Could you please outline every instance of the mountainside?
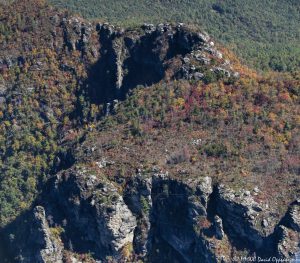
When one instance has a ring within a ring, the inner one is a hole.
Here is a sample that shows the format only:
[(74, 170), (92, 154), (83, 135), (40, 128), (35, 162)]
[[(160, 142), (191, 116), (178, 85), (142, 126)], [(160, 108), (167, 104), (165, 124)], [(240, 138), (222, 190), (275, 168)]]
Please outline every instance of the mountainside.
[(300, 50), (299, 46), (300, 36), (300, 4), (298, 0), (290, 0), (286, 1), (274, 0), (229, 0), (225, 1), (217, 0), (186, 0), (182, 1), (174, 0), (167, 1), (151, 0), (119, 0), (115, 1), (99, 0), (49, 0), (49, 2), (61, 7), (68, 8), (89, 18), (98, 18), (125, 26), (132, 25), (138, 25), (145, 22), (150, 23), (159, 23), (168, 21), (198, 24), (210, 34), (220, 41), (227, 45), (243, 58), (245, 63), (260, 69), (282, 71), (296, 69), (300, 67)]
[(247, 262), (252, 257), (267, 259), (274, 256), (279, 260), (292, 260), (299, 251), (300, 241), (300, 132), (300, 72), (273, 73), (263, 76), (243, 65), (234, 55), (201, 29), (180, 23), (148, 24), (127, 29), (98, 21), (89, 21), (67, 11), (57, 9), (40, 0), (18, 1), (5, 6), (0, 3), (0, 253), (1, 262), (226, 262)]

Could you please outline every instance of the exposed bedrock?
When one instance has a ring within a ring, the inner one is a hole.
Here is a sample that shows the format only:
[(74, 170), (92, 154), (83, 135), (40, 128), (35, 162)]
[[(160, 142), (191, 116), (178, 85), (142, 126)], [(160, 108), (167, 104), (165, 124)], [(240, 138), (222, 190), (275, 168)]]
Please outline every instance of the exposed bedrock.
[[(214, 48), (214, 44), (206, 33), (195, 32), (182, 25), (172, 26), (168, 24), (162, 24), (155, 26), (146, 24), (140, 30), (125, 30), (106, 24), (98, 24), (97, 28), (99, 35), (100, 51), (99, 59), (97, 63), (91, 67), (88, 83), (90, 95), (91, 99), (99, 103), (107, 102), (116, 99), (123, 99), (130, 90), (140, 85), (148, 86), (163, 80), (167, 80), (173, 78), (202, 79), (207, 71), (210, 71), (218, 74), (222, 71), (226, 76), (232, 75), (230, 65), (224, 60), (222, 55), (218, 50)], [(211, 60), (216, 60), (212, 66)]]
[(214, 185), (210, 177), (200, 177), (196, 179), (182, 180), (172, 178), (167, 174), (160, 172), (145, 174), (140, 173), (128, 179), (109, 181), (106, 177), (100, 178), (91, 174), (83, 168), (75, 167), (60, 173), (51, 179), (46, 187), (38, 205), (24, 217), (31, 220), (19, 220), (17, 226), (11, 226), (8, 230), (11, 237), (9, 241), (14, 249), (12, 253), (18, 262), (64, 262), (63, 251), (76, 254), (91, 253), (97, 259), (107, 262), (107, 257), (116, 262), (128, 261), (128, 255), (136, 259), (148, 260), (150, 262), (231, 262), (232, 256), (258, 256), (265, 257), (276, 256), (283, 259), (292, 259), (299, 250), (299, 202), (292, 203), (285, 216), (280, 220), (271, 221), (267, 211), (253, 200), (252, 194), (245, 190), (238, 194), (223, 185)]
[(117, 188), (111, 183), (105, 180), (101, 180), (95, 176), (86, 174), (84, 171), (72, 171), (68, 173), (61, 174), (56, 177), (49, 194), (52, 201), (50, 204), (46, 204), (53, 219), (65, 225), (65, 242), (76, 251), (87, 252), (92, 251), (98, 258), (104, 258), (108, 255), (112, 255), (118, 258), (119, 254), (124, 246), (133, 242), (133, 233), (136, 226), (136, 219), (128, 208), (124, 202), (122, 195), (119, 194)]

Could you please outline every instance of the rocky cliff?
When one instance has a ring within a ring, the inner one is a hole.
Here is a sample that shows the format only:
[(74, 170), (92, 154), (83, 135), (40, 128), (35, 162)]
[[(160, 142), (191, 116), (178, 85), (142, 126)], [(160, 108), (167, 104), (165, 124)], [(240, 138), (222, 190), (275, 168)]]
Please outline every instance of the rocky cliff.
[[(299, 231), (300, 217), (298, 200), (292, 204), (282, 219), (278, 220), (272, 218), (271, 211), (261, 203), (257, 203), (253, 199), (259, 190), (236, 192), (222, 185), (214, 184), (209, 176), (186, 181), (176, 180), (162, 172), (140, 173), (129, 178), (117, 178), (117, 181), (110, 181), (106, 178), (100, 178), (79, 167), (75, 167), (58, 174), (50, 180), (39, 202), (40, 206), (35, 207), (21, 224), (15, 227), (18, 229), (16, 238), (9, 241), (14, 255), (18, 255), (17, 262), (78, 262), (78, 254), (91, 253), (94, 259), (106, 262), (135, 262), (139, 260), (153, 262), (234, 262), (248, 262), (246, 258), (254, 257), (263, 259), (272, 258), (284, 260), (292, 259), (299, 249), (300, 236)], [(20, 233), (22, 233), (22, 242), (20, 242)]]
[[(18, 65), (22, 67), (32, 59), (32, 49), (47, 48), (55, 51), (59, 57), (60, 64), (60, 70), (77, 75), (77, 68), (62, 61), (64, 56), (78, 54), (78, 62), (83, 64), (88, 76), (82, 88), (88, 92), (91, 101), (97, 103), (112, 102), (116, 99), (124, 99), (129, 91), (140, 85), (149, 86), (162, 80), (166, 81), (175, 79), (204, 80), (213, 76), (219, 79), (223, 78), (238, 77), (238, 73), (233, 71), (229, 60), (225, 59), (220, 51), (216, 48), (215, 44), (208, 34), (194, 30), (183, 24), (174, 25), (162, 24), (155, 26), (151, 24), (145, 24), (139, 28), (127, 30), (104, 23), (91, 23), (77, 17), (60, 13), (54, 15), (43, 21), (46, 32), (37, 31), (35, 37), (41, 37), (41, 43), (29, 43), (17, 50), (7, 46), (12, 55), (7, 57), (7, 51), (3, 52), (3, 57), (0, 61), (0, 68), (4, 71)], [(48, 65), (41, 61), (44, 59), (40, 56), (29, 69), (36, 71), (47, 70)], [(42, 39), (45, 33), (48, 39)]]

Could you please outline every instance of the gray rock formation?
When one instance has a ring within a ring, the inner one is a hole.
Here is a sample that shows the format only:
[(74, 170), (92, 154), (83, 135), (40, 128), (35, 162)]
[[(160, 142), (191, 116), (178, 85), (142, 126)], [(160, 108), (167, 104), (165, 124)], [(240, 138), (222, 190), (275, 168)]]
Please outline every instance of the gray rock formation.
[(47, 263), (52, 262), (61, 263), (63, 258), (63, 246), (61, 240), (57, 237), (53, 235), (46, 219), (46, 216), (44, 208), (40, 206), (34, 207), (32, 219), (29, 226), (29, 232), (26, 237), (27, 241), (23, 240), (23, 243), (19, 244), (20, 250), (17, 261), (19, 262), (30, 263), (34, 262), (39, 263)]
[(300, 232), (300, 200), (296, 200), (296, 202), (294, 202), (290, 208), (287, 215), (287, 223), (291, 229), (292, 229), (295, 231)]
[[(151, 85), (160, 81), (166, 78), (178, 78), (193, 79), (198, 81), (204, 78), (206, 74), (215, 74), (220, 77), (229, 77), (232, 75), (230, 65), (225, 63), (220, 52), (211, 47), (210, 37), (205, 33), (195, 32), (183, 25), (174, 26), (167, 24), (160, 24), (156, 26), (149, 24), (143, 25), (141, 29), (131, 30), (123, 30), (107, 23), (103, 24), (98, 24), (96, 28), (99, 35), (100, 50), (99, 55), (99, 61), (95, 66), (92, 78), (97, 79), (96, 83), (103, 83), (100, 91), (98, 85), (89, 85), (94, 98), (98, 98), (102, 102), (112, 101), (114, 99), (124, 98), (128, 91), (139, 85)], [(68, 37), (65, 37), (67, 45), (72, 49), (76, 47), (75, 43), (80, 40), (70, 41), (75, 32), (67, 33)], [(213, 58), (217, 62), (216, 66), (212, 66), (210, 62)], [(77, 44), (77, 47), (81, 52), (82, 46)], [(100, 99), (97, 94), (102, 94)]]
[(156, 242), (151, 246), (155, 247), (164, 244), (169, 246), (169, 258), (165, 258), (166, 254), (154, 252), (151, 256), (153, 261), (163, 262), (169, 260), (180, 260), (183, 262), (216, 262), (216, 258), (212, 253), (210, 246), (202, 236), (202, 228), (198, 233), (198, 224), (201, 219), (206, 218), (208, 213), (207, 209), (210, 195), (212, 192), (212, 184), (211, 179), (207, 177), (194, 180), (189, 180), (184, 182), (166, 178), (155, 177), (152, 183), (152, 204), (153, 204), (151, 217), (152, 229), (152, 235), (155, 236)]
[(47, 222), (44, 207), (37, 206), (34, 210), (34, 214), (35, 224), (36, 228), (33, 228), (34, 231), (31, 236), (32, 240), (36, 242), (36, 244), (41, 246), (41, 249), (36, 256), (35, 262), (43, 262), (41, 263), (55, 262), (59, 263), (62, 262), (62, 248), (61, 241), (59, 240), (51, 234), (51, 231)]
[[(133, 242), (133, 232), (136, 226), (136, 219), (128, 208), (125, 204), (122, 196), (116, 194), (116, 189), (111, 186), (112, 185), (107, 185), (107, 192), (104, 192), (104, 188), (93, 193), (92, 205), (94, 205), (96, 210), (96, 215), (97, 227), (99, 234), (99, 239), (102, 246), (107, 247), (111, 247), (113, 254), (118, 253), (124, 246)], [(112, 192), (114, 194), (111, 196)]]
[(139, 255), (146, 256), (147, 252), (151, 250), (150, 235), (150, 230), (151, 224), (150, 220), (151, 215), (150, 212), (152, 208), (152, 199), (151, 195), (152, 189), (152, 181), (150, 177), (139, 175), (132, 180), (130, 180), (125, 190), (124, 197), (126, 203), (131, 211), (133, 212), (137, 219), (137, 227), (135, 231), (134, 240), (134, 246), (135, 252)]
[(67, 219), (66, 233), (71, 233), (70, 240), (75, 248), (84, 249), (78, 239), (79, 237), (90, 245), (90, 250), (100, 257), (104, 257), (107, 255), (113, 255), (118, 258), (123, 247), (133, 242), (133, 235), (136, 224), (136, 219), (128, 208), (124, 202), (123, 198), (113, 184), (105, 180), (89, 174), (84, 170), (73, 170), (59, 176), (54, 180), (50, 194), (55, 205), (55, 208), (49, 204), (48, 209), (55, 219), (61, 217), (56, 211), (57, 207), (64, 212), (63, 217)]
[(218, 239), (222, 240), (225, 234), (224, 233), (222, 219), (218, 216), (216, 215), (214, 218), (214, 224), (215, 230), (215, 234)]
[[(250, 242), (256, 249), (261, 249), (264, 243), (264, 239), (267, 235), (258, 227), (257, 219), (260, 212), (262, 211), (259, 204), (255, 202), (249, 191), (245, 191), (237, 195), (230, 189), (225, 187), (224, 185), (220, 185), (218, 189), (218, 197), (217, 210), (224, 220), (224, 224), (229, 228), (231, 228), (232, 235), (235, 235), (237, 239), (242, 239), (246, 242)], [(272, 231), (270, 228), (270, 234)]]
[(291, 260), (295, 257), (298, 252), (299, 254), (300, 242), (300, 236), (299, 232), (294, 231), (286, 227), (281, 225), (278, 230), (279, 236), (279, 240), (277, 246), (277, 257), (282, 259)]
[[(167, 173), (157, 172), (145, 173), (141, 170), (135, 175), (130, 178), (118, 178), (113, 182), (106, 178), (93, 175), (85, 168), (75, 167), (58, 174), (51, 180), (41, 200), (43, 207), (39, 206), (33, 210), (33, 219), (24, 225), (20, 224), (22, 231), (26, 230), (22, 236), (26, 236), (26, 244), (31, 244), (30, 249), (16, 238), (14, 247), (19, 247), (17, 254), (20, 262), (62, 262), (62, 250), (71, 250), (76, 253), (92, 252), (95, 258), (106, 261), (107, 256), (119, 263), (128, 260), (128, 253), (131, 255), (130, 260), (141, 259), (151, 262), (173, 262), (177, 261), (191, 263), (231, 262), (231, 257), (245, 255), (240, 253), (237, 249), (242, 243), (244, 254), (246, 250), (249, 256), (253, 256), (253, 250), (262, 258), (273, 256), (283, 259), (292, 259), (299, 250), (300, 239), (299, 228), (299, 202), (293, 203), (282, 220), (278, 223), (268, 217), (268, 213), (254, 200), (251, 191), (244, 190), (237, 193), (223, 185), (214, 186), (210, 177), (201, 177), (184, 181), (170, 177)], [(49, 225), (63, 228), (61, 236), (53, 235)], [(253, 194), (257, 193), (258, 189), (254, 189)], [(129, 247), (134, 249), (128, 252)]]
[(282, 223), (284, 225), (280, 225), (278, 230), (279, 242), (278, 240), (277, 252), (279, 257), (285, 259), (291, 259), (295, 257), (298, 252), (299, 254), (300, 248), (300, 201), (296, 200), (290, 207), (285, 216)]
[[(157, 263), (172, 262), (196, 263), (231, 262), (231, 255), (251, 255), (276, 256), (285, 259), (291, 259), (299, 251), (300, 213), (300, 201), (293, 203), (282, 220), (272, 217), (272, 213), (253, 197), (259, 193), (260, 189), (236, 191), (223, 185), (216, 185), (210, 177), (201, 177), (201, 170), (196, 178), (182, 177), (183, 173), (170, 175), (166, 172), (137, 170), (139, 174), (124, 178), (100, 173), (115, 163), (104, 158), (93, 159), (96, 146), (89, 146), (86, 155), (90, 158), (88, 163), (67, 153), (62, 159), (71, 159), (64, 163), (57, 155), (57, 170), (66, 169), (53, 175), (44, 187), (40, 197), (35, 201), (34, 208), (18, 218), (0, 236), (8, 236), (6, 242), (15, 261), (28, 263), (69, 262), (65, 258), (65, 253), (72, 253), (71, 262), (80, 262), (76, 254), (90, 254), (97, 260), (104, 262), (153, 262)], [(35, 33), (39, 38), (40, 45), (22, 40), (22, 35), (17, 36), (21, 43), (19, 50), (11, 49), (4, 45), (2, 50), (8, 49), (10, 54), (0, 58), (0, 73), (6, 72), (19, 65), (21, 71), (25, 64), (30, 65), (29, 71), (47, 71), (47, 79), (41, 82), (45, 89), (57, 81), (51, 75), (56, 76), (57, 64), (64, 75), (73, 75), (72, 81), (67, 77), (66, 89), (76, 84), (76, 94), (82, 92), (91, 103), (106, 105), (106, 114), (111, 114), (118, 105), (118, 100), (125, 98), (129, 91), (140, 85), (144, 86), (175, 79), (185, 79), (195, 81), (208, 81), (208, 76), (216, 79), (238, 77), (239, 73), (233, 72), (230, 63), (215, 46), (208, 34), (190, 29), (183, 24), (174, 25), (166, 24), (144, 24), (141, 29), (126, 30), (107, 24), (92, 24), (80, 18), (67, 15), (63, 12), (44, 20), (44, 29), (25, 33), (31, 36)], [(55, 115), (60, 115), (51, 108), (52, 101), (39, 103), (43, 122), (52, 126)], [(12, 84), (4, 80), (0, 84), (0, 105), (10, 101), (7, 92)], [(25, 84), (24, 92), (33, 92), (38, 83)], [(16, 130), (19, 117), (11, 115), (12, 131)], [(74, 114), (81, 106), (80, 98), (74, 105)], [(201, 147), (201, 139), (197, 139), (194, 145)], [(96, 170), (89, 171), (90, 160)], [(62, 141), (61, 148), (70, 142)], [(63, 125), (62, 130), (69, 129), (68, 125)], [(21, 74), (20, 83), (26, 82)], [(25, 168), (24, 179), (28, 176)], [(51, 57), (58, 57), (53, 62)], [(58, 80), (58, 88), (62, 85)], [(65, 108), (72, 108), (69, 104)]]

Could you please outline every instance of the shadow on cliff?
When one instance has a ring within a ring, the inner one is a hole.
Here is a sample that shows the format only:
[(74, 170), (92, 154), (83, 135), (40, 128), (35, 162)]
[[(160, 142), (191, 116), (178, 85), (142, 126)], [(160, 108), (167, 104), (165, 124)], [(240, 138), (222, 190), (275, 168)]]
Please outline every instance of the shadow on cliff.
[(126, 94), (132, 89), (140, 85), (147, 86), (157, 83), (164, 78), (165, 70), (162, 62), (157, 53), (153, 52), (154, 46), (154, 36), (150, 37), (141, 37), (139, 43), (135, 43), (131, 38), (124, 38), (119, 45), (120, 46), (115, 47), (114, 38), (108, 38), (104, 33), (100, 33), (100, 37), (102, 45), (100, 51), (100, 59), (89, 69), (86, 85), (89, 98), (92, 103), (100, 104), (108, 102), (115, 99), (122, 100), (126, 98)]
[[(202, 242), (201, 239), (195, 232), (190, 214), (191, 209), (190, 196), (190, 190), (180, 183), (171, 180), (169, 181), (160, 181), (154, 182), (152, 193), (153, 206), (150, 218), (151, 223), (150, 236), (150, 248), (148, 252), (150, 257), (150, 262), (172, 262), (170, 260), (180, 262), (201, 262), (205, 255), (209, 255), (213, 257)], [(73, 183), (63, 186), (65, 196), (51, 193), (51, 189), (53, 189), (54, 182), (50, 180), (44, 187), (43, 192), (35, 202), (33, 207), (37, 205), (41, 205), (45, 207), (49, 227), (64, 226), (65, 230), (62, 237), (65, 249), (72, 250), (78, 253), (83, 253), (94, 252), (97, 258), (104, 258), (112, 253), (111, 251), (100, 251), (98, 246), (86, 239), (81, 235), (80, 227), (76, 222), (75, 218), (82, 215), (82, 227), (90, 227), (91, 233), (97, 233), (97, 219), (95, 214), (89, 214), (91, 211), (86, 208), (91, 201), (91, 198), (84, 201), (78, 210), (74, 210), (74, 214), (69, 214), (62, 208), (61, 204), (65, 202), (69, 204), (67, 197), (73, 194), (78, 195), (80, 191)], [(33, 213), (33, 209), (23, 213), (11, 223), (0, 231), (0, 263), (22, 262), (22, 257), (33, 254), (40, 249), (42, 244), (37, 242), (33, 242), (35, 229), (32, 224)], [(253, 252), (256, 251), (258, 256), (274, 256), (274, 248), (279, 239), (278, 232), (278, 227), (280, 224), (289, 226), (289, 220), (285, 215), (275, 228), (274, 233), (266, 237), (263, 248), (265, 251), (255, 250), (250, 243), (247, 243), (231, 230), (229, 225), (224, 224), (224, 230), (228, 237), (231, 244), (239, 250), (248, 249)], [(215, 187), (208, 204), (208, 211), (207, 219), (212, 220), (217, 211), (216, 207), (218, 200)], [(85, 224), (86, 214), (95, 220), (92, 224)], [(64, 225), (65, 218), (69, 223)]]
[[(19, 262), (22, 257), (20, 253), (21, 247), (27, 244), (28, 238), (30, 235), (30, 230), (26, 227), (28, 222), (29, 225), (29, 220), (28, 220), (31, 216), (31, 211), (28, 211), (21, 214), (13, 221), (0, 230), (0, 261), (4, 263), (8, 263)], [(35, 249), (32, 247), (33, 251)]]
[(116, 99), (121, 100), (125, 99), (128, 92), (138, 86), (150, 86), (161, 81), (165, 78), (168, 67), (168, 61), (178, 56), (182, 57), (186, 54), (192, 51), (194, 45), (200, 40), (193, 35), (185, 31), (179, 31), (171, 37), (166, 32), (164, 33), (157, 31), (139, 36), (126, 36), (120, 35), (116, 32), (112, 32), (105, 28), (99, 29), (99, 40), (101, 47), (99, 51), (100, 55), (98, 61), (90, 67), (85, 85), (89, 98), (92, 103), (99, 104), (106, 103)]
[(190, 190), (184, 184), (171, 180), (166, 181), (158, 181), (153, 183), (153, 189), (151, 194), (153, 202), (153, 206), (151, 214), (151, 234), (152, 240), (150, 256), (150, 262), (204, 262), (204, 255), (209, 255), (209, 251), (205, 250), (201, 244), (194, 230), (192, 220), (190, 214), (190, 200), (189, 202)]

